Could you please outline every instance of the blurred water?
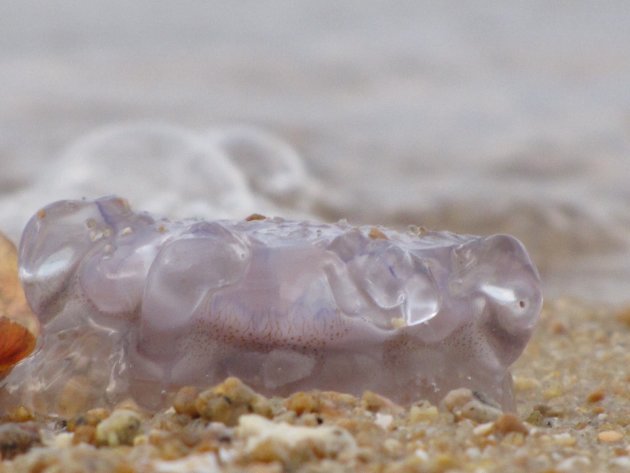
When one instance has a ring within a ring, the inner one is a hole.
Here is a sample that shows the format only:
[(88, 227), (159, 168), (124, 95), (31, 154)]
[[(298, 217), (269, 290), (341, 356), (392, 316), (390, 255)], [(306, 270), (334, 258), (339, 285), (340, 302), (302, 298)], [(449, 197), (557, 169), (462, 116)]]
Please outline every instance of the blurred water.
[(0, 9), (0, 227), (15, 239), (28, 216), (43, 204), (54, 199), (109, 192), (128, 194), (136, 206), (175, 215), (242, 216), (250, 210), (403, 226), (411, 223), (474, 233), (511, 232), (526, 242), (543, 273), (549, 295), (572, 294), (589, 299), (619, 303), (630, 299), (630, 122), (630, 9), (625, 2), (549, 1), (509, 2), (259, 1), (224, 2), (198, 1), (38, 1), (4, 2)]

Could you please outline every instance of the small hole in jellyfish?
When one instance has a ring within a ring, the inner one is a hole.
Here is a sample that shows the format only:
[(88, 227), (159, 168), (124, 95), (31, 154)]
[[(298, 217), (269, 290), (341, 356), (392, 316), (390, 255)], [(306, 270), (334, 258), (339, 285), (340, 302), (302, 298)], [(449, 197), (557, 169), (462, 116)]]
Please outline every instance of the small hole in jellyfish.
[(525, 308), (526, 304), (525, 301), (521, 300), (519, 302), (519, 307), (521, 308)]

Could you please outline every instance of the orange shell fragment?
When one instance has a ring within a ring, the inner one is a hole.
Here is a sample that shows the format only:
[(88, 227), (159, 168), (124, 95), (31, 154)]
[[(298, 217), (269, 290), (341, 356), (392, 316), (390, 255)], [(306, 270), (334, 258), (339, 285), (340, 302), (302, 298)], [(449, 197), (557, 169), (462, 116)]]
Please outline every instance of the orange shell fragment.
[(32, 352), (36, 343), (36, 339), (34, 335), (21, 325), (5, 317), (0, 317), (0, 377), (8, 371), (16, 364)]
[(30, 310), (18, 277), (18, 259), (16, 249), (12, 242), (0, 234), (0, 376), (6, 374), (14, 365), (27, 356), (33, 351), (39, 331), (39, 323), (37, 318)]

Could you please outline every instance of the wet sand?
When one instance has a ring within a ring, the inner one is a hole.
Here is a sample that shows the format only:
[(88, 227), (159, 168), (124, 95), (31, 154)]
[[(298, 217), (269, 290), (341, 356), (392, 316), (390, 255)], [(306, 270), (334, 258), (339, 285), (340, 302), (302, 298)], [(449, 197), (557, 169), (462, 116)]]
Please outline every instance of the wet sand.
[(0, 472), (94, 471), (141, 472), (249, 471), (254, 472), (305, 471), (434, 472), (563, 472), (628, 471), (630, 467), (630, 367), (630, 312), (590, 306), (566, 299), (547, 302), (533, 339), (513, 369), (519, 414), (503, 414), (468, 392), (453, 392), (438, 407), (422, 401), (403, 409), (370, 392), (359, 398), (337, 393), (300, 393), (285, 399), (264, 399), (234, 379), (202, 393), (191, 390), (181, 390), (171, 410), (150, 417), (131, 406), (121, 406), (112, 413), (96, 409), (74, 418), (52, 423), (30, 418), (28, 411), (19, 411), (0, 425)]

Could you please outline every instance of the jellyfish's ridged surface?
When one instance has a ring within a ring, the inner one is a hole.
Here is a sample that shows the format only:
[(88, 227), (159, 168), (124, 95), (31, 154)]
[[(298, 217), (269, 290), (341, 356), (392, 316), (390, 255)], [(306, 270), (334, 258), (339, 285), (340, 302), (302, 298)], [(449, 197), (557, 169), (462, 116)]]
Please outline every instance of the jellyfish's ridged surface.
[(368, 388), (404, 404), (423, 398), (437, 402), (452, 388), (467, 387), (484, 393), (507, 409), (515, 408), (508, 368), (523, 351), (537, 320), (542, 302), (539, 278), (521, 243), (505, 234), (486, 237), (463, 236), (445, 232), (398, 232), (380, 227), (356, 227), (344, 222), (329, 224), (256, 217), (238, 221), (171, 221), (132, 211), (124, 199), (109, 197), (91, 201), (60, 201), (38, 212), (27, 225), (20, 246), (20, 274), (29, 303), (44, 326), (35, 354), (17, 365), (2, 387), (38, 411), (61, 415), (96, 405), (111, 405), (128, 397), (153, 410), (164, 406), (169, 394), (182, 385), (210, 385), (234, 375), (264, 394), (284, 395), (298, 390), (325, 389), (359, 394)]

